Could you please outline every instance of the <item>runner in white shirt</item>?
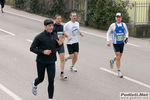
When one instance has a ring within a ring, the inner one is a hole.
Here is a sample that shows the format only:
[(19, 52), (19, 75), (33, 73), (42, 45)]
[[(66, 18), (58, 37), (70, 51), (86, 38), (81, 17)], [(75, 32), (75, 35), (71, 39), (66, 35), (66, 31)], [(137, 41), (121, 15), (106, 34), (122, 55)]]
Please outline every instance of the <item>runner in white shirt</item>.
[(115, 60), (116, 62), (116, 63), (118, 74), (118, 75), (121, 79), (123, 76), (121, 73), (120, 68), (120, 60), (123, 52), (124, 46), (124, 42), (126, 42), (127, 44), (128, 40), (128, 30), (126, 24), (121, 22), (122, 21), (122, 17), (121, 13), (117, 13), (115, 19), (116, 19), (116, 23), (111, 24), (108, 31), (107, 32), (107, 44), (110, 48), (110, 39), (109, 41), (110, 36), (109, 38), (111, 31), (112, 33), (112, 40), (114, 49), (116, 56), (112, 59), (110, 59), (110, 66), (113, 70), (113, 66)]
[(64, 29), (64, 30), (68, 36), (72, 38), (69, 42), (68, 38), (66, 41), (67, 42), (67, 46), (69, 54), (65, 59), (66, 62), (68, 59), (72, 59), (72, 64), (70, 70), (71, 68), (71, 71), (77, 72), (77, 68), (76, 70), (74, 66), (77, 60), (79, 51), (78, 35), (78, 34), (82, 36), (83, 37), (84, 36), (79, 30), (79, 23), (77, 22), (76, 21), (77, 16), (75, 12), (72, 12), (70, 15), (71, 21), (69, 21), (69, 22), (65, 24)]

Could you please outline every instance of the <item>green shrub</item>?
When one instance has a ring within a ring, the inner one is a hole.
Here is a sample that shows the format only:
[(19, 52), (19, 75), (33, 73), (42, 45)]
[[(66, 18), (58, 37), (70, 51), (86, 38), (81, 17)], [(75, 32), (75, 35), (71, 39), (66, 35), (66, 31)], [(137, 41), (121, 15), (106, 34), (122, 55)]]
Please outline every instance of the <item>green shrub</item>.
[(15, 2), (15, 8), (20, 9), (24, 9), (25, 7), (24, 6), (25, 0), (14, 0)]
[(30, 0), (30, 11), (33, 13), (39, 13), (39, 0)]
[(53, 15), (58, 14), (63, 15), (64, 13), (65, 5), (64, 0), (53, 0), (53, 4), (51, 6), (51, 14)]
[(124, 2), (121, 0), (114, 1), (110, 0), (88, 0), (88, 22), (90, 26), (95, 26), (93, 27), (99, 28), (105, 26), (107, 26), (114, 22), (115, 22), (115, 14), (118, 12), (122, 13), (123, 19), (122, 21), (125, 22), (129, 22), (130, 20), (130, 18), (126, 8), (129, 6), (127, 5), (129, 1)]

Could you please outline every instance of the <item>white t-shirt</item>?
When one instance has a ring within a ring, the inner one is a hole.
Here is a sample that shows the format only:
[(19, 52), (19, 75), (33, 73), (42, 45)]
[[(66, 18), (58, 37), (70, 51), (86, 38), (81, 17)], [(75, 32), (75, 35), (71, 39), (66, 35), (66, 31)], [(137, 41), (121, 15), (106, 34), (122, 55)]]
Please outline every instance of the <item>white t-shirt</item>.
[(78, 43), (78, 39), (79, 27), (79, 23), (77, 22), (74, 23), (70, 21), (69, 22), (65, 24), (64, 29), (64, 30), (68, 36), (72, 38), (70, 41), (67, 39), (66, 40), (67, 44), (71, 44)]
[[(107, 41), (111, 41), (108, 39), (111, 37), (109, 37), (111, 33), (115, 31), (116, 27), (115, 23), (111, 24), (107, 32)], [(126, 38), (128, 38), (128, 33), (129, 35), (127, 27), (125, 23), (123, 23), (123, 25), (125, 29), (125, 31), (124, 31), (126, 35)], [(119, 27), (123, 26), (122, 25), (121, 23), (116, 25)]]

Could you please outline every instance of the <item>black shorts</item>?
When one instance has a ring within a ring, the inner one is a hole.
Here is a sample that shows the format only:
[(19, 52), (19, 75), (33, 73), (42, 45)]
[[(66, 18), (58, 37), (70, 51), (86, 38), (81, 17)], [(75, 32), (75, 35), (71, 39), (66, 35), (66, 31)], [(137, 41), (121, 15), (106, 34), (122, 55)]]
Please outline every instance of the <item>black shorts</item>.
[(64, 53), (64, 45), (62, 45), (58, 48), (56, 48), (56, 53), (58, 50), (58, 54), (63, 53)]
[(74, 54), (74, 52), (79, 52), (79, 44), (77, 43), (73, 43), (75, 44), (67, 44), (68, 52), (70, 54)]
[(118, 52), (123, 53), (124, 45), (125, 44), (113, 44), (113, 46), (115, 53)]

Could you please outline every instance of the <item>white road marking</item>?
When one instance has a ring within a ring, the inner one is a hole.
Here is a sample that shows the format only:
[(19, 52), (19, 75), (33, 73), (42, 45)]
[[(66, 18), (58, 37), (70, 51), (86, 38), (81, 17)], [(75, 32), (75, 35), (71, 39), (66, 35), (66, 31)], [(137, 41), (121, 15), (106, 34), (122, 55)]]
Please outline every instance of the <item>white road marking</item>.
[(27, 39), (25, 40), (32, 43), (33, 41), (29, 39)]
[(136, 47), (141, 47), (139, 46), (134, 44), (128, 43), (126, 44)]
[(0, 29), (0, 31), (4, 32), (11, 35), (15, 36), (15, 34), (4, 30), (2, 29)]
[[(81, 32), (91, 35), (96, 36), (98, 37), (107, 39), (107, 37), (99, 35), (92, 33), (91, 33), (84, 31), (81, 30)], [(133, 44), (132, 44), (128, 42), (127, 44), (135, 47), (140, 47), (140, 46)], [(110, 40), (112, 40), (111, 37)]]
[(103, 36), (91, 33), (84, 31), (80, 30), (80, 32), (81, 32), (91, 35), (103, 38), (108, 39), (104, 36)]
[[(127, 77), (128, 76), (123, 76), (123, 78), (135, 83), (145, 87), (148, 88), (150, 88), (150, 85), (144, 83), (131, 78)], [(118, 76), (118, 74), (110, 70), (103, 68), (98, 68), (104, 71), (112, 74)]]
[(24, 100), (22, 99), (9, 90), (7, 88), (0, 84), (0, 89), (2, 90), (10, 96), (15, 100)]
[[(14, 13), (7, 11), (5, 11), (5, 12), (18, 16), (29, 19), (34, 20), (39, 22), (43, 22), (43, 20), (40, 20), (26, 16)], [(106, 39), (107, 37), (99, 35), (92, 33), (88, 33), (90, 32), (80, 30), (81, 32), (91, 35), (99, 37), (104, 38)], [(128, 43), (126, 44), (136, 47), (141, 47), (139, 46), (134, 44)], [(111, 38), (111, 40), (112, 40), (112, 39)]]

